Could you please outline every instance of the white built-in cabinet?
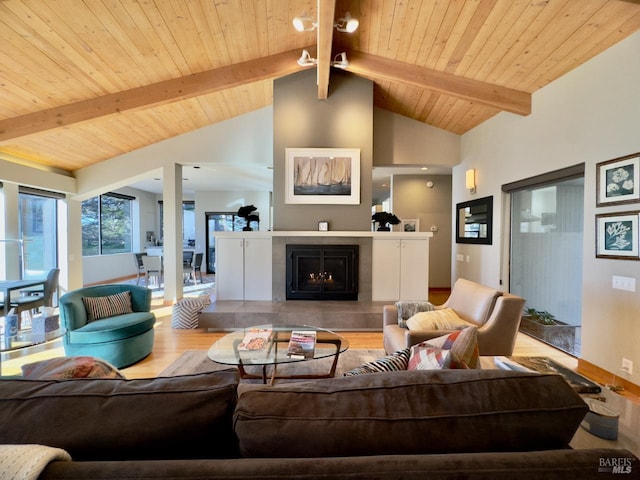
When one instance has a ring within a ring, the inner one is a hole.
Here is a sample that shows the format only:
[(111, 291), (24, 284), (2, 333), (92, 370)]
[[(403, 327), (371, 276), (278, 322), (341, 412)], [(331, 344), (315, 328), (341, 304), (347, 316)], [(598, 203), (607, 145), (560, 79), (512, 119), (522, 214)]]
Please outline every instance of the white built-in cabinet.
[(372, 301), (423, 300), (428, 300), (428, 239), (394, 238), (389, 233), (389, 238), (374, 237), (372, 247)]
[(272, 240), (270, 236), (259, 236), (259, 232), (253, 233), (249, 232), (243, 236), (223, 237), (216, 237), (216, 300), (272, 300)]

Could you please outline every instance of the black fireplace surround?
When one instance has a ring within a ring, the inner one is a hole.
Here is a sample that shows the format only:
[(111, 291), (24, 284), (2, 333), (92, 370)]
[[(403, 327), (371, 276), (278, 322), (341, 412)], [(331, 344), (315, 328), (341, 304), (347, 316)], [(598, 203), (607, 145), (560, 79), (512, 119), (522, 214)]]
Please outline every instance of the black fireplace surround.
[(358, 300), (358, 259), (359, 245), (294, 245), (286, 245), (286, 300)]

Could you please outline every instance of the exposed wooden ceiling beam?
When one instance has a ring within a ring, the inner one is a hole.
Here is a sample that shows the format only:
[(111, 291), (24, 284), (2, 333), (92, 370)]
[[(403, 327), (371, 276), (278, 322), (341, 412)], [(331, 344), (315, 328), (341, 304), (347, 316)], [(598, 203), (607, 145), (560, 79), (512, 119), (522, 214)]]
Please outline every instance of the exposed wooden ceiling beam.
[(318, 0), (317, 5), (318, 18), (317, 35), (318, 52), (317, 57), (317, 69), (318, 99), (323, 100), (328, 99), (328, 87), (329, 83), (333, 33), (334, 34), (335, 0)]
[(297, 49), (279, 54), (244, 62), (128, 90), (3, 120), (0, 121), (0, 142), (82, 122), (133, 109), (153, 106), (186, 99), (266, 79), (282, 77), (303, 69), (295, 62), (301, 51)]
[(497, 108), (506, 111), (525, 116), (531, 114), (531, 94), (529, 93), (466, 78), (445, 72), (437, 71), (413, 65), (355, 51), (348, 52), (349, 65), (346, 70), (358, 75), (374, 80), (382, 79), (461, 98), (473, 102)]

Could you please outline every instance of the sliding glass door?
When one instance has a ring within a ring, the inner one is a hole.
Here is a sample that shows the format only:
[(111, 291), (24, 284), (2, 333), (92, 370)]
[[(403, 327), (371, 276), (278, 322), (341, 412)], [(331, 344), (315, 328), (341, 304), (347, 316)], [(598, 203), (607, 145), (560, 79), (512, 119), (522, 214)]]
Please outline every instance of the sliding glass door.
[[(580, 341), (582, 274), (584, 177), (579, 177), (531, 186), (511, 192), (511, 243), (510, 266), (510, 291), (527, 299), (525, 309), (535, 310), (534, 320), (541, 326), (531, 325), (524, 318), (520, 330), (574, 355), (580, 354)], [(559, 323), (567, 324), (568, 328), (557, 328)], [(554, 325), (545, 329), (545, 323)]]

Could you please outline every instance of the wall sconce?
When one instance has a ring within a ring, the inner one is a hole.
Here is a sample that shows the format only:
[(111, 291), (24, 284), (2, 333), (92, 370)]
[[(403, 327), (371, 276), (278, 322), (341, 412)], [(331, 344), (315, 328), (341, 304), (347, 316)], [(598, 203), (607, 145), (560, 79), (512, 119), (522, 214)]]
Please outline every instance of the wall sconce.
[(344, 69), (348, 67), (349, 63), (346, 56), (346, 52), (342, 52), (334, 57), (334, 59), (331, 63), (331, 66), (338, 68)]
[(301, 66), (309, 66), (316, 65), (317, 63), (317, 59), (312, 58), (307, 50), (306, 49), (302, 51), (302, 53), (301, 57), (297, 60), (297, 63)]
[(469, 191), (469, 193), (476, 193), (475, 171), (475, 169), (470, 169), (466, 171), (465, 179), (465, 183), (466, 187)]
[[(334, 26), (335, 29), (340, 32), (352, 33), (356, 31), (359, 26), (359, 21), (351, 17), (349, 12), (347, 12), (344, 17), (338, 19)], [(295, 29), (300, 32), (308, 31), (312, 31), (316, 29), (318, 25), (311, 17), (303, 16), (293, 17), (292, 23)]]

